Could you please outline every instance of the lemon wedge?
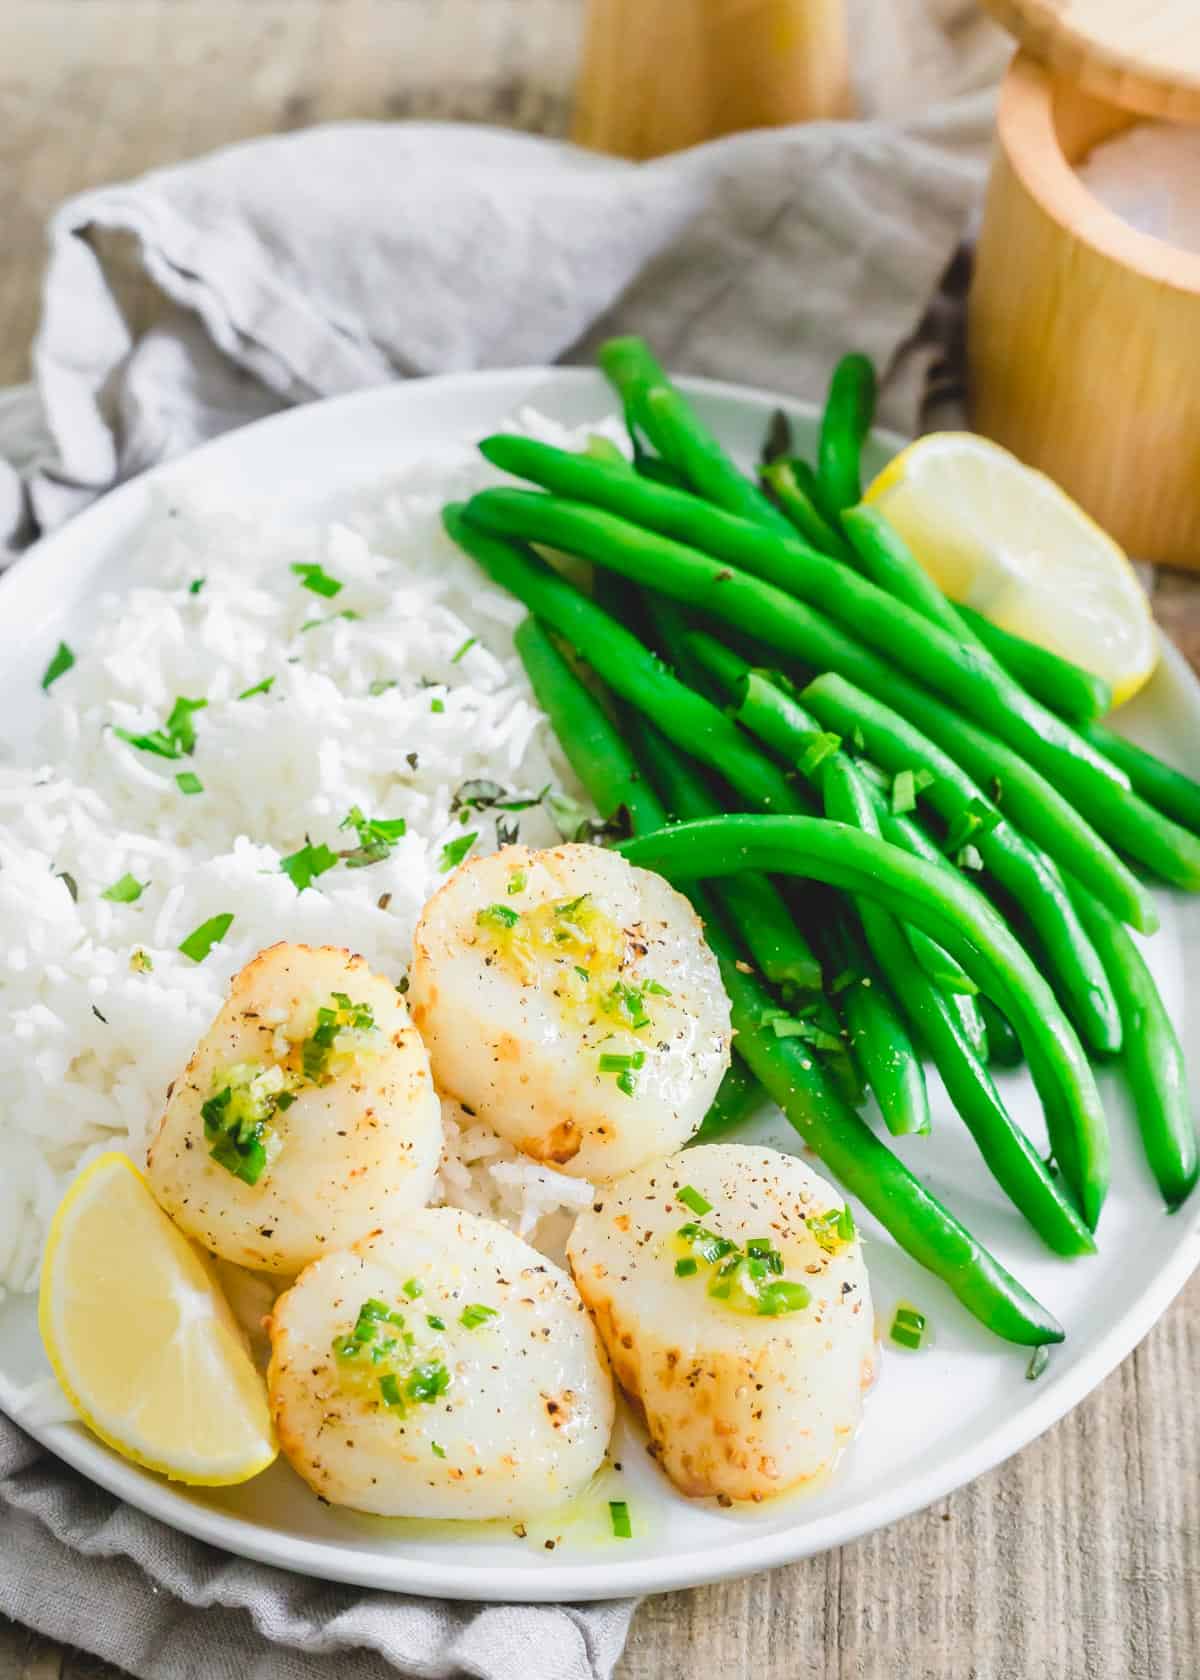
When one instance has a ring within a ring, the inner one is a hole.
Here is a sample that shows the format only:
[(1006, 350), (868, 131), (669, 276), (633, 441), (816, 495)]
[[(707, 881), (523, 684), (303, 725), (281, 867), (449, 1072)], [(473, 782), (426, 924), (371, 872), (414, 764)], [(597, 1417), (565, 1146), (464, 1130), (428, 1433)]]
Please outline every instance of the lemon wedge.
[(874, 480), (865, 496), (903, 536), (925, 569), (951, 599), (967, 604), (997, 625), (1076, 663), (1110, 683), (1116, 705), (1130, 698), (1151, 676), (1159, 653), (1149, 602), (1125, 553), (1047, 475), (1027, 467), (1003, 447), (974, 434), (947, 432), (924, 436), (903, 450)]
[(173, 1479), (198, 1486), (240, 1483), (262, 1471), (276, 1456), (265, 1385), (252, 1363), (240, 1330), (204, 1258), (159, 1208), (142, 1176), (125, 1155), (113, 1152), (98, 1157), (72, 1183), (52, 1222), (44, 1260), (39, 1302), (41, 1336), (57, 1378), (85, 1424), (120, 1454)]

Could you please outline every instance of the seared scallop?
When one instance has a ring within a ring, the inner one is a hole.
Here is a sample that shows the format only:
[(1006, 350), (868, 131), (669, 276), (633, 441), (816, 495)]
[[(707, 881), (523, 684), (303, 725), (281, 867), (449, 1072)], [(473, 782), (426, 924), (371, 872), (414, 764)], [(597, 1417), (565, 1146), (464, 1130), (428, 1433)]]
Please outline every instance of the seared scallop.
[(268, 1326), (273, 1350), (267, 1384), (281, 1448), (300, 1476), (325, 1500), (381, 1515), (438, 1518), (527, 1517), (553, 1508), (584, 1488), (603, 1460), (613, 1423), (614, 1399), (609, 1367), (588, 1314), (570, 1277), (505, 1228), (473, 1214), (441, 1207), (413, 1214), (400, 1225), (314, 1263), (276, 1303)]
[(756, 1502), (784, 1492), (826, 1473), (856, 1429), (873, 1369), (874, 1329), (867, 1275), (851, 1215), (834, 1189), (797, 1159), (766, 1148), (711, 1144), (642, 1168), (598, 1193), (594, 1207), (577, 1220), (567, 1248), (572, 1271), (609, 1351), (618, 1380), (643, 1411), (656, 1455), (671, 1480), (687, 1495)]
[(657, 875), (632, 867), (619, 855), (588, 845), (569, 844), (539, 852), (516, 846), (462, 866), (426, 906), (415, 934), (409, 1003), (428, 1048), (437, 1085), (531, 1157), (587, 1179), (610, 1179), (681, 1146), (700, 1125), (729, 1061), (730, 1017), (716, 961), (704, 941), (702, 924), (687, 900)]
[(293, 1274), (323, 1253), (346, 1247), (401, 1211), (425, 1206), (433, 1193), (442, 1141), (441, 1114), (424, 1047), (393, 982), (344, 949), (278, 944), (262, 952), (234, 978), (228, 1000), (174, 1086), (147, 1159), (150, 1184), (160, 1204), (187, 1233), (220, 1257), (253, 1268)]

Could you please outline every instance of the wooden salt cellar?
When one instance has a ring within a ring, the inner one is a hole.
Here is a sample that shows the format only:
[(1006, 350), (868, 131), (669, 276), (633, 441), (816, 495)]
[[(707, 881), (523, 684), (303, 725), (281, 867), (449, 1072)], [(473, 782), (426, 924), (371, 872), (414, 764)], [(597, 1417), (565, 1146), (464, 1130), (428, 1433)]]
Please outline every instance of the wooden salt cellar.
[(584, 146), (636, 159), (662, 155), (736, 130), (847, 116), (850, 106), (845, 0), (589, 0), (583, 64), (577, 91), (573, 138)]
[(1074, 170), (1095, 145), (1146, 117), (1200, 123), (1200, 11), (1195, 0), (984, 0), (1023, 43), (1003, 82), (998, 111), (998, 146), (985, 208), (969, 310), (969, 362), (973, 425), (1055, 479), (1136, 557), (1200, 570), (1200, 254), (1185, 252), (1130, 226), (1093, 197)]

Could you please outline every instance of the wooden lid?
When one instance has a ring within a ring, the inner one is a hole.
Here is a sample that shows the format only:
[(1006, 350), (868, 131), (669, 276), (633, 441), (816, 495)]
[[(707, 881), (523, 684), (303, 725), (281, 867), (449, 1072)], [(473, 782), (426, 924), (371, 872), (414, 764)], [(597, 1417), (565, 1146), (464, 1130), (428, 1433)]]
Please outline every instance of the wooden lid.
[(1200, 8), (1195, 0), (1034, 0), (982, 0), (986, 8), (1036, 58), (1095, 97), (1143, 115), (1182, 122), (1200, 122)]

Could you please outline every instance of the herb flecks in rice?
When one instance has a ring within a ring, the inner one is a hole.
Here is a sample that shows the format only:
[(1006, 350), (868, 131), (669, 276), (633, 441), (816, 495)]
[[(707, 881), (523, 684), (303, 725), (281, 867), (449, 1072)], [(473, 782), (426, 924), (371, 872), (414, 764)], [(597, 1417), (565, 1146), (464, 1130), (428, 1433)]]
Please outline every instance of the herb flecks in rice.
[[(283, 938), (353, 947), (381, 972), (406, 973), (413, 927), (425, 898), (444, 882), (442, 849), (472, 833), (471, 858), (518, 839), (537, 847), (561, 838), (546, 809), (550, 793), (578, 802), (580, 790), (539, 714), (508, 636), (521, 611), (443, 536), (438, 509), (487, 482), (489, 474), (467, 443), (453, 457), (366, 490), (331, 523), (310, 523), (269, 503), (219, 506), (211, 483), (163, 501), (145, 526), (129, 589), (95, 597), (40, 705), (42, 734), (26, 768), (0, 768), (0, 931), (9, 959), (0, 975), (0, 1058), (7, 1096), (0, 1115), (0, 1288), (33, 1285), (47, 1218), (86, 1148), (118, 1141), (141, 1160), (163, 1099), (221, 1004), (230, 978), (254, 953)], [(590, 1187), (524, 1160), (470, 1115), (448, 1105), (442, 1192), (454, 1204), (497, 1215), (552, 1247)], [(307, 846), (371, 854), (322, 871), (300, 893), (280, 864)], [(379, 834), (339, 826), (355, 806), (369, 822), (405, 822), (407, 832), (384, 856)], [(501, 788), (504, 802), (468, 804), (465, 828), (450, 801), (471, 783)], [(102, 893), (127, 875), (146, 885), (135, 903), (104, 901)], [(434, 672), (445, 711), (435, 715), (419, 679)], [(539, 421), (539, 433), (574, 447), (594, 426), (570, 435)], [(202, 928), (204, 950), (198, 961), (178, 948)], [(114, 730), (155, 738), (163, 753), (124, 741)], [(335, 598), (305, 586), (323, 576), (341, 585)], [(188, 797), (175, 778), (191, 772), (204, 794)], [(568, 808), (577, 833), (591, 813), (578, 803)], [(313, 612), (322, 623), (300, 637), (296, 628)]]

